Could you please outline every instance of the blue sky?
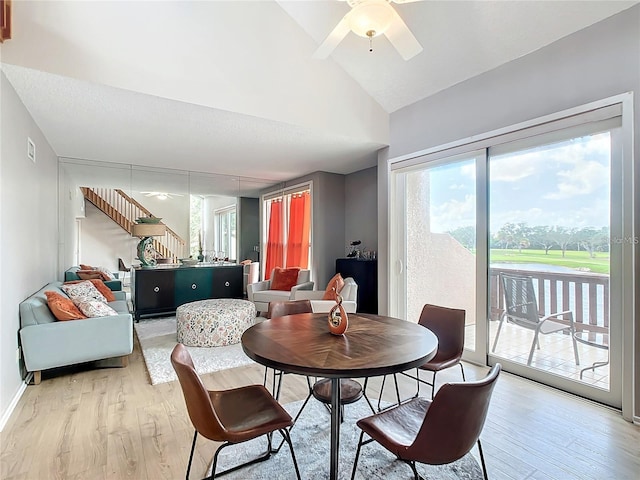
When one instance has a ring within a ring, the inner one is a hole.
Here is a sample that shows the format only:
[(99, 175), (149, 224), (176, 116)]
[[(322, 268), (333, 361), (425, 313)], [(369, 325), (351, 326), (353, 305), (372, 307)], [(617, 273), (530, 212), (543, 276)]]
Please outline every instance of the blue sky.
[[(490, 161), (490, 215), (491, 231), (495, 232), (506, 222), (518, 223), (524, 222), (531, 226), (542, 225), (556, 225), (572, 228), (589, 226), (598, 228), (609, 225), (610, 169), (610, 136), (607, 132), (493, 157)], [(467, 161), (435, 168), (430, 171), (431, 183), (431, 231), (444, 232), (461, 226), (474, 225), (476, 197), (475, 186), (475, 162)]]

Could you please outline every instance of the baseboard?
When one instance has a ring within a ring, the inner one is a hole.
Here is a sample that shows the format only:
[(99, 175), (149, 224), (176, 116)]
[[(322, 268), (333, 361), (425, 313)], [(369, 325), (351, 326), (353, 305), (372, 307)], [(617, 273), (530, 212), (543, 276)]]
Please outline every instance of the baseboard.
[(27, 376), (14, 396), (7, 409), (0, 420), (0, 432), (2, 432), (11, 415), (15, 409), (18, 402), (26, 389), (29, 382), (32, 376), (30, 371)]
[(635, 425), (640, 425), (640, 417), (638, 416), (634, 416), (632, 420)]

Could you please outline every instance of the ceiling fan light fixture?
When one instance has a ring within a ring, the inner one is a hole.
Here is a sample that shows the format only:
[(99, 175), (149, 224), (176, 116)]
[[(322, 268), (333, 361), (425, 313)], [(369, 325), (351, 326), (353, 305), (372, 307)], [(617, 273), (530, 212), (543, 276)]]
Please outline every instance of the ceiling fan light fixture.
[(393, 19), (394, 10), (387, 0), (366, 0), (354, 7), (349, 15), (349, 28), (356, 34), (365, 38), (372, 38), (385, 32), (390, 26)]

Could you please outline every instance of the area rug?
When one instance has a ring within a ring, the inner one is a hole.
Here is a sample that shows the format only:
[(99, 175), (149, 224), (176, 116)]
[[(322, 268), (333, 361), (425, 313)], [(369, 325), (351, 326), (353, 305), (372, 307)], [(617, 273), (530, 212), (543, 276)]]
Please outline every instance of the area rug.
[[(144, 320), (134, 324), (135, 329), (152, 385), (178, 380), (170, 361), (170, 355), (177, 342), (176, 337), (176, 320), (173, 316), (161, 318)], [(191, 355), (197, 372), (203, 374), (243, 366), (254, 362), (245, 355), (240, 344), (221, 347), (186, 347)]]
[[(291, 436), (302, 479), (316, 479), (329, 478), (330, 453), (330, 414), (324, 405), (311, 399), (291, 431)], [(395, 459), (395, 457), (376, 443), (373, 442), (362, 447), (355, 478), (361, 480), (381, 480), (414, 478), (409, 466)], [(345, 406), (344, 421), (341, 425), (339, 468), (339, 479), (350, 479), (360, 431), (355, 422), (360, 418), (371, 415), (371, 411), (365, 401), (361, 400), (357, 403)], [(275, 480), (296, 479), (288, 445), (284, 444), (278, 453), (263, 462), (248, 466), (224, 476), (227, 480)], [(439, 466), (417, 465), (420, 475), (426, 479), (453, 480), (479, 480), (483, 478), (481, 467), (472, 454), (468, 454), (453, 464)], [(266, 438), (262, 437), (245, 443), (224, 448), (219, 457), (218, 472), (258, 456), (266, 450)], [(284, 406), (294, 418), (301, 405), (301, 400)], [(282, 438), (278, 432), (274, 436), (274, 443), (279, 444)]]

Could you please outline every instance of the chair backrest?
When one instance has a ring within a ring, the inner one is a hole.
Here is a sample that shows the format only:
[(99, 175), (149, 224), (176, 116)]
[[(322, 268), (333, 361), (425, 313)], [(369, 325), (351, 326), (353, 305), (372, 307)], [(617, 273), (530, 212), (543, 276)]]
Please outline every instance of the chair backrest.
[(464, 350), (465, 318), (466, 314), (465, 310), (433, 305), (429, 304), (425, 304), (421, 313), (418, 323), (427, 328), (435, 334), (438, 339), (438, 350), (436, 355), (433, 360), (437, 361), (457, 359), (461, 359)]
[(477, 441), (482, 431), (487, 415), (491, 397), (496, 381), (501, 370), (501, 365), (497, 362), (484, 379), (476, 381), (453, 383), (446, 383), (437, 392), (425, 416), (417, 436), (414, 442), (401, 457), (429, 464), (445, 464), (458, 460), (468, 453)]
[(118, 271), (122, 272), (126, 272), (130, 271), (130, 267), (126, 267), (122, 258), (118, 258)]
[(287, 315), (291, 315), (301, 313), (313, 313), (311, 302), (310, 300), (294, 300), (292, 301), (273, 301), (269, 303), (267, 318), (275, 318)]
[(540, 317), (538, 313), (538, 305), (536, 295), (533, 286), (533, 282), (532, 277), (512, 274), (502, 273), (500, 275), (503, 287), (505, 299), (505, 308), (506, 314), (514, 323), (527, 328), (535, 328), (540, 321)]
[(218, 441), (225, 441), (227, 437), (225, 428), (221, 423), (216, 413), (207, 390), (204, 386), (194, 367), (191, 356), (186, 348), (181, 343), (177, 343), (171, 354), (171, 362), (179, 380), (187, 408), (189, 416), (194, 427), (201, 435), (211, 440)]
[(344, 285), (340, 293), (344, 301), (357, 301), (357, 295), (358, 285), (352, 277), (348, 277), (344, 279)]

